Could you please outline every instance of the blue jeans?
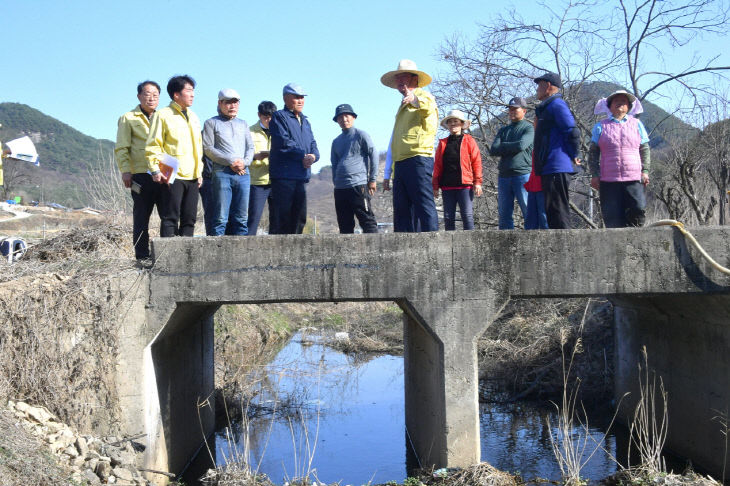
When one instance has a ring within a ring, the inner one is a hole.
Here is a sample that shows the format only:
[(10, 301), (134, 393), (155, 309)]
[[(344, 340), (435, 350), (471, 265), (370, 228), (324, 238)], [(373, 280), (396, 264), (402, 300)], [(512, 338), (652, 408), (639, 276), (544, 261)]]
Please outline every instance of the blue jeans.
[(215, 207), (213, 225), (213, 235), (218, 236), (226, 234), (237, 235), (246, 235), (250, 185), (250, 174), (238, 175), (227, 167), (221, 170), (214, 170), (211, 178)]
[(271, 198), (271, 184), (265, 185), (251, 185), (250, 190), (247, 227), (248, 235), (256, 235), (265, 204), (269, 201), (269, 206), (271, 206), (270, 200)]
[(415, 232), (414, 215), (420, 224), (420, 231), (426, 232), (431, 231), (438, 231), (438, 217), (433, 196), (432, 177), (434, 161), (433, 157), (415, 156), (394, 163), (395, 175), (393, 185), (393, 208), (394, 232)]
[(446, 232), (455, 230), (455, 217), (456, 207), (458, 203), (462, 222), (462, 226), (464, 230), (474, 230), (473, 211), (473, 188), (465, 188), (463, 189), (456, 189), (442, 190), (442, 194), (444, 215), (444, 223)]
[(524, 219), (526, 217), (527, 209), (527, 192), (523, 186), (529, 178), (529, 174), (522, 175), (506, 177), (498, 177), (498, 199), (499, 229), (514, 229), (513, 210), (514, 212), (514, 200), (516, 199), (521, 210)]
[(548, 229), (547, 217), (545, 212), (544, 197), (543, 193), (541, 191), (537, 192), (528, 192), (527, 211), (525, 219), (525, 230), (542, 229)]

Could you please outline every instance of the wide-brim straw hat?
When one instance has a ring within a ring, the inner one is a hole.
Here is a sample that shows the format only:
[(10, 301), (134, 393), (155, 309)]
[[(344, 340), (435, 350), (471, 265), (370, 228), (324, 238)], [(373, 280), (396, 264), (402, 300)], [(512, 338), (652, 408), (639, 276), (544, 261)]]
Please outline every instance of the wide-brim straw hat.
[(450, 119), (456, 119), (460, 120), (464, 123), (463, 125), (463, 129), (468, 129), (470, 125), (470, 120), (468, 120), (462, 111), (456, 109), (448, 112), (448, 114), (441, 120), (440, 124), (444, 129), (448, 129), (447, 122)]
[(428, 74), (422, 71), (418, 70), (416, 63), (412, 60), (404, 59), (400, 61), (396, 70), (385, 73), (381, 78), (381, 82), (386, 86), (397, 89), (397, 83), (395, 79), (396, 76), (402, 73), (410, 73), (418, 76), (418, 87), (424, 87), (431, 83), (432, 77)]
[(618, 90), (610, 94), (606, 99), (606, 104), (609, 108), (610, 110), (611, 103), (614, 97), (618, 95), (626, 95), (632, 107), (636, 99), (635, 95), (626, 91), (627, 90)]

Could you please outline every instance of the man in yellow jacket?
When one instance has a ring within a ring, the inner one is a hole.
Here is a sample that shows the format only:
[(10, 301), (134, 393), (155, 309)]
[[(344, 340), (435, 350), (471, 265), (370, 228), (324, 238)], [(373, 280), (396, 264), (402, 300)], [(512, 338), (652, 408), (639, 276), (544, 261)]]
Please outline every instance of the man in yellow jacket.
[(139, 261), (150, 257), (149, 244), (149, 221), (153, 208), (157, 206), (158, 215), (161, 210), (160, 202), (161, 186), (153, 181), (152, 177), (148, 172), (148, 165), (145, 153), (145, 148), (150, 129), (150, 121), (159, 103), (160, 87), (156, 82), (147, 80), (138, 84), (137, 89), (138, 106), (121, 116), (118, 122), (117, 138), (114, 152), (116, 161), (119, 168), (124, 186), (131, 190), (131, 195), (133, 202), (133, 242), (135, 250), (135, 256)]
[[(203, 156), (201, 128), (201, 124), (196, 114), (189, 109), (193, 105), (195, 82), (188, 74), (171, 78), (167, 85), (167, 92), (172, 100), (170, 105), (157, 111), (151, 121), (150, 132), (146, 142), (146, 155), (150, 172), (154, 181), (162, 184), (162, 203), (160, 237), (182, 236), (193, 236), (197, 213), (199, 188), (202, 183)], [(161, 172), (160, 164), (166, 155), (177, 159), (178, 167), (174, 182), (169, 184), (169, 176)]]
[[(394, 177), (393, 186), (393, 219), (395, 232), (438, 231), (438, 220), (431, 182), (434, 163), (433, 152), (438, 120), (437, 106), (434, 97), (422, 88), (431, 82), (431, 76), (419, 70), (413, 61), (405, 59), (399, 62), (398, 68), (383, 75), (380, 80), (384, 85), (398, 90), (403, 97), (396, 115), (391, 144)], [(385, 179), (384, 190), (390, 190), (390, 179)]]

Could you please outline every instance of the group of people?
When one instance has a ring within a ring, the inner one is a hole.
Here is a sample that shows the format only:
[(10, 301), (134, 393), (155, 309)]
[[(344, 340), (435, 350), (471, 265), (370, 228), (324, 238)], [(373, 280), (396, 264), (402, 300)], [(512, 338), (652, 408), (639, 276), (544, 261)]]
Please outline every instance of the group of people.
[[(311, 175), (311, 166), (321, 158), (309, 121), (303, 113), (306, 92), (294, 82), (283, 87), (284, 108), (279, 111), (272, 101), (262, 101), (258, 107), (258, 122), (251, 126), (238, 116), (241, 96), (233, 89), (222, 89), (218, 94), (218, 115), (202, 123), (191, 109), (196, 82), (188, 75), (171, 77), (167, 85), (170, 105), (158, 110), (161, 88), (155, 81), (144, 81), (137, 86), (138, 105), (119, 119), (115, 154), (125, 187), (131, 189), (133, 204), (133, 239), (137, 259), (149, 258), (148, 228), (150, 215), (157, 206), (161, 237), (193, 235), (199, 195), (203, 202), (206, 235), (256, 235), (264, 207), (269, 202), (269, 234), (295, 234), (303, 232), (307, 211), (306, 187)], [(473, 197), (482, 195), (482, 160), (478, 144), (468, 132), (471, 121), (459, 110), (451, 110), (439, 123), (449, 133), (434, 146), (439, 119), (435, 97), (424, 89), (433, 79), (409, 60), (400, 60), (397, 69), (383, 74), (381, 82), (401, 94), (386, 160), (383, 189), (393, 194), (393, 223), (395, 232), (438, 231), (435, 198), (442, 195), (445, 230), (454, 230), (457, 205), (464, 229), (474, 229)], [(570, 228), (569, 182), (579, 163), (580, 132), (560, 92), (562, 85), (558, 74), (547, 73), (535, 79), (538, 103), (533, 124), (525, 120), (527, 100), (517, 96), (508, 101), (509, 124), (499, 130), (488, 152), (499, 158), (498, 197), (499, 229), (512, 229), (515, 199), (523, 214), (526, 228)], [(647, 132), (639, 120), (631, 115), (636, 97), (621, 90), (604, 100), (607, 118), (594, 126), (589, 153), (593, 187), (600, 191), (603, 216), (608, 227), (642, 224), (645, 205), (643, 187), (648, 183), (649, 153)], [(364, 233), (377, 233), (377, 224), (370, 200), (376, 189), (379, 156), (368, 133), (354, 126), (357, 115), (350, 104), (337, 105), (333, 118), (343, 131), (331, 144), (331, 160), (336, 214), (340, 233), (354, 233), (356, 217)]]

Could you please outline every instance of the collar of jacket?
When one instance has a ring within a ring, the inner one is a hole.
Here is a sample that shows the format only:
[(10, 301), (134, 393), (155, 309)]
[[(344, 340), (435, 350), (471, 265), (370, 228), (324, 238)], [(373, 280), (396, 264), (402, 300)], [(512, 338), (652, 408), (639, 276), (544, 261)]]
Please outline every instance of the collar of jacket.
[[(296, 119), (297, 117), (292, 110), (287, 109), (289, 108), (284, 108), (284, 110), (283, 111), (291, 117)], [(300, 118), (303, 120), (307, 118), (301, 111), (299, 114), (299, 118)]]
[(178, 112), (182, 115), (182, 114), (184, 110), (181, 106), (174, 101), (171, 101), (169, 105), (169, 107)]
[(154, 115), (155, 111), (154, 109), (148, 118), (146, 114), (145, 114), (141, 107), (142, 106), (138, 104), (133, 110), (130, 110), (137, 116), (141, 116), (149, 120)]
[(559, 93), (554, 93), (556, 94), (552, 95), (544, 100), (536, 107), (536, 111), (541, 111), (545, 110), (548, 105), (553, 101), (558, 98), (562, 98), (562, 95)]

